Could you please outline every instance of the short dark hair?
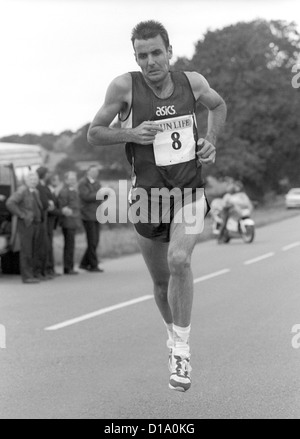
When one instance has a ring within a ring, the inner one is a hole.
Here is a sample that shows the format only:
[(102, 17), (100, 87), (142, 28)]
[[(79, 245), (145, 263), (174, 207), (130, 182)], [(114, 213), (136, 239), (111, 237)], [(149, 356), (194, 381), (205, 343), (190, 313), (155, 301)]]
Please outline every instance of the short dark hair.
[(159, 35), (161, 36), (165, 45), (166, 49), (170, 46), (168, 33), (164, 26), (160, 22), (152, 20), (147, 21), (143, 21), (139, 23), (133, 28), (131, 36), (132, 45), (134, 46), (134, 42), (137, 38), (139, 40), (141, 39), (146, 40), (152, 38), (154, 38)]
[(48, 169), (46, 167), (42, 166), (40, 167), (36, 170), (36, 172), (40, 179), (44, 179), (47, 173), (48, 173)]
[(99, 165), (97, 164), (93, 164), (89, 165), (89, 166), (86, 171), (87, 172), (92, 169), (95, 168), (99, 171)]

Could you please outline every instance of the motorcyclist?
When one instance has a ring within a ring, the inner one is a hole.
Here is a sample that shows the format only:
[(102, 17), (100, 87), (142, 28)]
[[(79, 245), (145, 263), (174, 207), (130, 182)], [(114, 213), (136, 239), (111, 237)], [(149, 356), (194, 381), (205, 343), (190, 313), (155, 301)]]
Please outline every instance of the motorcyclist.
[(211, 208), (210, 213), (213, 220), (212, 227), (212, 231), (214, 235), (219, 235), (223, 222), (222, 214), (224, 206), (224, 203), (223, 198), (217, 197), (219, 198), (214, 198), (211, 203)]
[(243, 184), (239, 181), (234, 181), (229, 184), (227, 192), (223, 197), (223, 204), (222, 215), (223, 223), (220, 230), (219, 239), (219, 243), (223, 240), (227, 224), (229, 217), (236, 219), (238, 221), (242, 218), (250, 216), (253, 210), (253, 205), (246, 193), (245, 193)]

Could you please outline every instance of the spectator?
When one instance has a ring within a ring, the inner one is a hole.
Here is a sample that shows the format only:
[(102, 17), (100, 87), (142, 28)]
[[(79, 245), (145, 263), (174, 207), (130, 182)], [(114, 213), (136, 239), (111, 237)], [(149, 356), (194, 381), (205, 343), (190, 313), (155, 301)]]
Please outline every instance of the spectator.
[(47, 273), (47, 268), (48, 242), (47, 228), (48, 214), (48, 210), (50, 206), (50, 201), (46, 184), (46, 180), (49, 174), (48, 168), (42, 166), (37, 169), (37, 173), (39, 177), (39, 184), (37, 185), (37, 189), (39, 192), (40, 198), (42, 205), (42, 218), (41, 222), (39, 226), (38, 241), (38, 251), (37, 268), (38, 272), (37, 275), (40, 280), (49, 280), (55, 277)]
[(20, 241), (20, 270), (23, 283), (32, 284), (39, 283), (37, 262), (38, 256), (38, 238), (40, 226), (42, 219), (42, 204), (37, 189), (36, 189), (39, 182), (39, 178), (36, 172), (30, 171), (25, 179), (25, 185), (20, 186), (16, 192), (9, 197), (6, 203), (7, 209), (14, 215), (18, 216), (18, 230)]
[(78, 193), (76, 188), (77, 184), (77, 177), (75, 172), (71, 171), (65, 174), (65, 183), (59, 194), (58, 199), (59, 208), (61, 213), (61, 223), (64, 239), (64, 251), (63, 256), (64, 274), (69, 275), (79, 274), (74, 269), (75, 239), (76, 231), (80, 226), (80, 202)]
[(47, 234), (48, 242), (47, 257), (46, 270), (47, 274), (54, 277), (61, 275), (55, 271), (55, 264), (53, 247), (53, 243), (54, 231), (57, 227), (60, 215), (60, 212), (58, 202), (58, 189), (60, 185), (60, 180), (58, 174), (52, 174), (47, 178), (46, 183), (46, 188), (49, 202), (47, 222)]
[(100, 202), (96, 200), (96, 196), (101, 186), (98, 178), (99, 174), (99, 170), (97, 166), (93, 165), (88, 170), (86, 176), (79, 181), (78, 189), (81, 202), (81, 216), (83, 225), (86, 233), (87, 247), (81, 261), (80, 268), (87, 270), (90, 272), (102, 273), (104, 270), (98, 267), (99, 263), (97, 253), (97, 248), (99, 244), (100, 236), (100, 225), (96, 217), (96, 212)]

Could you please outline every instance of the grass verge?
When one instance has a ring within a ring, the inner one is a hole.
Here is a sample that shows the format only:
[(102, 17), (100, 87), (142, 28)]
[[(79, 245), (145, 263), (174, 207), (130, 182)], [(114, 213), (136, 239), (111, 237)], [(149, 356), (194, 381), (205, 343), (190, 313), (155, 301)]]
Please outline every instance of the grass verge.
[[(127, 225), (112, 227), (106, 226), (102, 226), (100, 237), (100, 243), (98, 253), (100, 260), (116, 258), (126, 255), (140, 252), (136, 239), (133, 225), (129, 224)], [(256, 227), (260, 227), (295, 216), (300, 215), (300, 210), (286, 210), (283, 197), (278, 197), (272, 201), (258, 207), (254, 210), (253, 215), (256, 225)], [(58, 265), (62, 265), (63, 242), (63, 238), (60, 230), (58, 230), (54, 238), (55, 260)], [(76, 237), (76, 242), (75, 263), (79, 264), (86, 247), (86, 242), (84, 233), (78, 233)], [(209, 215), (205, 221), (205, 225), (203, 233), (199, 236), (199, 243), (214, 238), (211, 232), (212, 219)]]

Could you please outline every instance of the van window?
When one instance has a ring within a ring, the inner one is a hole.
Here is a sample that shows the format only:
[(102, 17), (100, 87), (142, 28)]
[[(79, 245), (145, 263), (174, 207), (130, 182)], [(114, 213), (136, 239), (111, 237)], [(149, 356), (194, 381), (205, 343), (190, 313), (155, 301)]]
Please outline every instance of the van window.
[(30, 171), (36, 171), (39, 167), (41, 165), (31, 165), (31, 166), (15, 167), (15, 174), (17, 182), (17, 186), (24, 184), (25, 178), (29, 172)]
[(0, 185), (8, 185), (10, 186), (12, 182), (12, 174), (11, 167), (7, 165), (0, 165)]
[(10, 217), (10, 215), (6, 207), (6, 202), (8, 198), (11, 194), (12, 188), (14, 187), (13, 180), (13, 174), (12, 167), (7, 165), (0, 165), (0, 229), (1, 231), (1, 226), (3, 219)]

